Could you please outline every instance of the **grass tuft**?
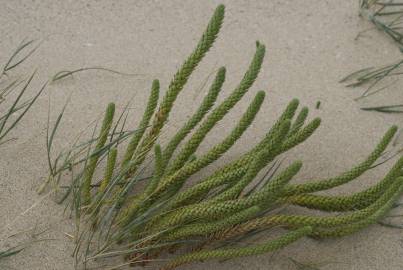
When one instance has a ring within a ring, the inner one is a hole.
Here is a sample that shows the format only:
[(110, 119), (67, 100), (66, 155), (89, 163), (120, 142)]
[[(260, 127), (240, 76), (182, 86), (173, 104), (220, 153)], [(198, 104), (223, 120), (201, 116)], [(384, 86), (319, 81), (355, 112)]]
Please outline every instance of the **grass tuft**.
[[(11, 132), (28, 112), (32, 107), (46, 87), (47, 83), (44, 84), (32, 97), (26, 98), (36, 74), (34, 71), (31, 75), (24, 79), (11, 79), (10, 75), (16, 71), (18, 67), (25, 63), (32, 54), (36, 51), (40, 44), (36, 44), (35, 40), (23, 40), (13, 52), (1, 69), (0, 74), (0, 151), (3, 144), (11, 142), (15, 138), (9, 138)], [(6, 258), (19, 254), (29, 246), (41, 240), (32, 240), (18, 244), (12, 243), (11, 247), (5, 248), (0, 250), (0, 261)], [(0, 237), (0, 244), (2, 245), (10, 237), (4, 236), (8, 228), (2, 228), (3, 233)], [(29, 208), (29, 209), (33, 208), (35, 204)]]

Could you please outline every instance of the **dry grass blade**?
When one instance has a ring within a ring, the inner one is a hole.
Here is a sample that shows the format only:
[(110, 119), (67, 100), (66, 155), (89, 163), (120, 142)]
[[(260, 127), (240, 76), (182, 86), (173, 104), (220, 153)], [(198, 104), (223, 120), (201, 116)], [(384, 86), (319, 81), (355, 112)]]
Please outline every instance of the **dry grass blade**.
[(14, 246), (16, 247), (11, 247), (5, 250), (1, 251), (0, 252), (0, 260), (17, 254), (24, 250), (25, 248), (25, 246)]
[(23, 40), (17, 48), (12, 54), (6, 63), (3, 67), (2, 73), (0, 75), (0, 79), (1, 79), (3, 75), (7, 75), (8, 72), (20, 65), (24, 62), (39, 48), (40, 44), (40, 43), (37, 45), (33, 47), (33, 46), (35, 42), (36, 41), (32, 40), (27, 41)]
[(296, 269), (301, 270), (320, 270), (320, 268), (315, 265), (316, 264), (310, 263), (303, 263), (296, 260), (292, 258), (289, 258), (289, 259), (296, 267)]
[[(387, 83), (388, 79), (395, 78), (395, 77), (403, 74), (402, 66), (403, 60), (402, 60), (395, 63), (378, 68), (367, 68), (351, 74), (342, 79), (340, 82), (347, 83), (347, 87), (357, 87), (365, 85), (368, 85), (364, 92), (355, 100), (357, 100), (373, 95), (382, 91), (386, 89), (391, 85), (397, 82), (395, 79), (392, 83)], [(383, 85), (377, 88), (375, 87), (381, 84), (382, 81)]]
[(367, 107), (363, 107), (360, 109), (367, 111), (374, 111), (386, 113), (403, 113), (403, 104), (398, 104), (400, 105), (389, 105), (385, 106)]
[[(373, 23), (376, 28), (384, 32), (395, 41), (395, 42), (403, 53), (403, 2), (399, 0), (397, 1), (391, 0), (387, 1), (379, 0), (360, 0), (360, 15)], [(390, 85), (396, 83), (397, 79), (390, 83), (388, 79), (394, 78), (403, 74), (402, 68), (403, 60), (400, 60), (396, 62), (379, 68), (365, 68), (352, 73), (340, 80), (341, 83), (346, 83), (348, 87), (356, 87), (364, 85), (368, 85), (364, 92), (355, 100), (358, 100), (378, 93), (390, 87)]]
[(9, 248), (2, 250), (0, 250), (0, 261), (3, 259), (16, 255), (23, 251), (32, 245), (36, 244), (35, 243), (47, 241), (52, 241), (56, 239), (37, 239), (39, 240), (32, 239), (34, 240), (26, 241), (24, 243), (15, 245)]
[[(0, 105), (5, 102), (6, 97), (10, 95), (11, 92), (16, 91), (17, 88), (22, 85), (21, 89), (9, 108), (6, 111), (4, 115), (0, 115), (0, 144), (8, 134), (19, 122), (29, 110), (46, 87), (46, 82), (43, 86), (32, 98), (22, 101), (23, 97), (30, 85), (34, 77), (36, 72), (32, 73), (32, 75), (25, 80), (13, 80), (10, 82), (2, 76), (6, 75), (18, 66), (25, 62), (37, 49), (41, 45), (39, 44), (33, 47), (34, 43), (34, 39), (29, 41), (23, 41), (12, 54), (4, 66), (1, 74), (0, 75), (0, 82), (5, 82), (7, 86), (0, 90)], [(15, 120), (10, 120), (12, 115), (14, 116), (18, 113)]]
[(103, 67), (83, 67), (85, 68), (81, 68), (70, 71), (66, 70), (67, 71), (61, 71), (57, 73), (51, 78), (51, 82), (55, 82), (63, 79), (67, 77), (72, 76), (76, 73), (81, 73), (81, 72), (93, 70), (98, 71), (103, 71), (119, 75), (124, 76), (139, 76), (142, 74), (126, 73), (107, 68)]
[(403, 2), (399, 0), (397, 1), (391, 0), (387, 1), (381, 0), (360, 0), (360, 12), (361, 16), (365, 17), (374, 24), (377, 28), (385, 33), (394, 40), (401, 50), (403, 46)]
[[(7, 138), (7, 136), (23, 118), (37, 100), (46, 87), (46, 83), (33, 97), (24, 100), (27, 92), (34, 78), (35, 72), (25, 80), (12, 80), (8, 78), (8, 75), (27, 60), (36, 50), (39, 46), (39, 44), (35, 46), (34, 40), (28, 41), (23, 40), (4, 65), (0, 74), (0, 85), (2, 85), (0, 92), (0, 107), (2, 114), (0, 114), (0, 146), (5, 143), (13, 140)], [(17, 255), (29, 246), (41, 240), (34, 240), (32, 241), (26, 241), (21, 244), (15, 244), (8, 248), (0, 250), (0, 260), (12, 256)], [(10, 227), (15, 220), (2, 229), (3, 233), (0, 237), (0, 241), (2, 242), (9, 238), (4, 233), (9, 225)], [(42, 198), (16, 218), (26, 213), (44, 199)], [(13, 95), (16, 91), (15, 98)]]
[(296, 267), (297, 270), (320, 270), (324, 268), (321, 268), (330, 264), (336, 264), (336, 262), (324, 262), (320, 263), (306, 262), (303, 263), (292, 258), (288, 258)]

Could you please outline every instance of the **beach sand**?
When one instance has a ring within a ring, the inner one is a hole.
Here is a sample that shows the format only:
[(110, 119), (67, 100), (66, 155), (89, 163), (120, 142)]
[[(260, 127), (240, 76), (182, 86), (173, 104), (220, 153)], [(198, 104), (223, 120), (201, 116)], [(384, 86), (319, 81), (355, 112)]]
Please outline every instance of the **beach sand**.
[[(78, 133), (101, 116), (108, 102), (115, 101), (119, 112), (133, 98), (129, 120), (130, 128), (140, 120), (153, 78), (159, 78), (163, 92), (176, 70), (194, 47), (215, 7), (220, 3), (226, 4), (226, 18), (217, 42), (202, 62), (179, 97), (161, 140), (172, 134), (191, 114), (206, 92), (202, 86), (209, 75), (222, 65), (227, 66), (227, 80), (219, 100), (223, 99), (239, 82), (254, 52), (256, 39), (266, 45), (267, 53), (260, 76), (250, 91), (235, 109), (212, 132), (200, 148), (201, 153), (220, 140), (225, 132), (229, 132), (258, 89), (267, 92), (267, 98), (255, 122), (234, 147), (214, 165), (199, 173), (198, 177), (209, 174), (215, 167), (235, 158), (258, 142), (292, 98), (298, 98), (303, 105), (311, 108), (310, 117), (319, 116), (324, 120), (316, 133), (306, 142), (284, 155), (286, 161), (302, 160), (304, 165), (296, 181), (314, 180), (339, 174), (366, 158), (381, 137), (392, 124), (402, 125), (403, 119), (399, 114), (384, 114), (361, 111), (360, 106), (402, 102), (398, 87), (361, 102), (354, 101), (364, 90), (348, 88), (337, 82), (347, 74), (365, 67), (386, 64), (400, 58), (401, 54), (391, 40), (378, 31), (369, 31), (356, 40), (357, 33), (373, 26), (358, 16), (358, 1), (278, 0), (270, 1), (42, 1), (2, 1), (0, 12), (1, 53), (0, 58), (2, 64), (23, 38), (44, 40), (38, 50), (15, 74), (26, 75), (37, 68), (37, 75), (29, 91), (31, 95), (56, 72), (84, 67), (99, 66), (137, 75), (123, 76), (100, 71), (87, 71), (50, 85), (11, 135), (18, 139), (1, 147), (0, 170), (0, 227), (5, 234), (31, 229), (35, 232), (47, 229), (39, 238), (50, 238), (54, 240), (36, 243), (18, 255), (1, 263), (0, 268), (40, 270), (44, 269), (67, 270), (74, 269), (74, 262), (71, 256), (74, 245), (68, 235), (74, 233), (74, 222), (64, 213), (65, 205), (57, 205), (51, 198), (38, 196), (36, 190), (48, 172), (45, 143), (49, 102), (51, 124), (66, 102), (70, 99), (63, 121), (55, 142), (55, 150), (68, 145)], [(306, 238), (276, 253), (227, 261), (223, 263), (215, 262), (185, 266), (180, 269), (298, 269), (289, 261), (290, 257), (302, 262), (312, 262), (325, 265), (321, 269), (330, 270), (339, 269), (402, 270), (402, 231), (374, 225), (354, 235), (334, 240), (318, 241)], [(353, 193), (379, 181), (394, 162), (390, 162), (368, 172), (349, 185), (325, 194)], [(318, 110), (314, 107), (319, 100), (322, 104)]]

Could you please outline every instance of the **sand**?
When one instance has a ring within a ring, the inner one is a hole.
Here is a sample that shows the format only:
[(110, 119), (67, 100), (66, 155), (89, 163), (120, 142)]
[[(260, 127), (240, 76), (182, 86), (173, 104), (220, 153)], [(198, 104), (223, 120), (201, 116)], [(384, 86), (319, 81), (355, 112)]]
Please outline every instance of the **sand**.
[[(174, 73), (196, 43), (218, 1), (47, 1), (2, 1), (0, 12), (1, 53), (0, 58), (2, 63), (23, 38), (41, 39), (43, 43), (30, 60), (16, 74), (24, 75), (36, 68), (39, 72), (30, 91), (31, 95), (52, 75), (59, 71), (89, 66), (102, 66), (139, 75), (127, 77), (103, 72), (89, 71), (49, 86), (30, 112), (11, 135), (19, 139), (2, 147), (0, 162), (0, 229), (12, 222), (11, 230), (2, 230), (5, 234), (34, 228), (36, 232), (47, 229), (41, 237), (51, 238), (55, 240), (38, 243), (0, 265), (1, 269), (64, 270), (74, 269), (71, 255), (73, 246), (67, 234), (74, 232), (73, 222), (63, 215), (64, 206), (58, 205), (49, 198), (42, 198), (34, 191), (47, 173), (45, 138), (49, 100), (52, 122), (65, 103), (70, 98), (63, 123), (55, 143), (59, 147), (63, 146), (95, 119), (99, 118), (108, 102), (115, 101), (120, 111), (129, 99), (134, 98), (130, 116), (131, 127), (139, 120), (153, 78), (159, 78), (164, 90)], [(356, 40), (357, 33), (372, 26), (358, 16), (358, 2), (354, 1), (287, 0), (283, 1), (222, 1), (227, 7), (225, 24), (214, 47), (203, 61), (180, 97), (164, 135), (168, 136), (192, 113), (194, 104), (202, 99), (204, 93), (200, 88), (207, 76), (221, 65), (225, 65), (229, 71), (221, 99), (238, 83), (252, 56), (256, 39), (267, 46), (267, 54), (261, 74), (253, 87), (240, 104), (209, 136), (201, 148), (201, 152), (220, 139), (223, 133), (229, 131), (257, 91), (264, 90), (268, 94), (265, 104), (254, 124), (242, 138), (216, 165), (235, 158), (259, 140), (292, 97), (300, 98), (301, 104), (311, 107), (311, 116), (320, 116), (324, 123), (312, 138), (286, 155), (287, 160), (301, 159), (305, 163), (297, 181), (333, 176), (351, 167), (366, 157), (389, 126), (402, 123), (401, 116), (366, 112), (359, 110), (361, 104), (354, 101), (362, 89), (349, 89), (338, 83), (340, 78), (357, 69), (391, 62), (400, 57), (399, 50), (381, 33), (372, 30)], [(319, 242), (309, 239), (302, 240), (277, 253), (219, 263), (194, 264), (181, 269), (295, 269), (288, 257), (301, 261), (327, 264), (320, 269), (401, 269), (402, 231), (375, 225), (350, 237)], [(337, 190), (333, 193), (358, 191), (380, 179), (393, 163), (389, 163), (369, 172), (346, 187)], [(382, 105), (387, 102), (399, 102), (398, 89), (381, 94), (362, 103)], [(25, 214), (20, 215), (34, 203), (38, 204)], [(206, 175), (212, 170), (213, 165), (199, 175)], [(314, 108), (317, 101), (322, 102), (319, 109)]]

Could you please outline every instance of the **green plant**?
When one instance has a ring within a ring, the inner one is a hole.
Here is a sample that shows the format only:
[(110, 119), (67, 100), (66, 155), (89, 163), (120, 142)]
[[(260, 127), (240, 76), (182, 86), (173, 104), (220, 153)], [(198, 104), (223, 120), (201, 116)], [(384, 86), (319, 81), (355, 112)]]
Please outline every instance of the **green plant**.
[[(10, 132), (18, 123), (28, 111), (35, 102), (45, 88), (46, 84), (35, 94), (35, 96), (26, 100), (22, 100), (23, 97), (30, 85), (35, 75), (35, 73), (24, 79), (9, 79), (9, 73), (20, 65), (31, 56), (38, 47), (31, 48), (34, 41), (24, 41), (20, 44), (7, 61), (0, 72), (0, 104), (2, 111), (0, 111), (0, 145), (4, 143), (7, 136)], [(15, 97), (12, 97), (13, 101), (10, 104), (6, 102), (8, 97), (14, 93), (18, 88), (22, 88)], [(4, 106), (7, 109), (3, 110)]]
[(359, 3), (360, 11), (360, 15), (368, 20), (373, 23), (376, 28), (382, 31), (394, 40), (401, 50), (403, 49), (402, 45), (403, 45), (402, 21), (403, 15), (403, 2), (399, 1), (391, 0), (387, 1), (377, 0), (360, 0)]
[[(398, 46), (401, 52), (403, 51), (402, 43), (403, 39), (402, 25), (403, 21), (403, 2), (401, 1), (359, 0), (360, 16), (373, 23), (376, 28), (382, 31), (392, 38)], [(362, 99), (378, 93), (385, 90), (398, 81), (398, 77), (402, 74), (402, 68), (403, 60), (399, 60), (389, 64), (379, 67), (370, 67), (361, 69), (350, 74), (343, 78), (340, 82), (342, 83), (346, 83), (347, 87), (357, 87), (366, 85), (367, 87), (364, 91), (356, 100)], [(396, 104), (392, 105), (388, 105), (362, 108), (364, 110), (368, 110), (389, 113), (401, 113), (402, 104)], [(356, 37), (360, 37), (361, 33)]]
[[(170, 259), (161, 269), (172, 269), (182, 264), (211, 259), (225, 259), (259, 254), (280, 249), (305, 236), (319, 238), (340, 237), (356, 232), (379, 220), (393, 205), (403, 190), (401, 172), (403, 164), (403, 158), (399, 159), (384, 179), (375, 185), (355, 194), (344, 196), (326, 196), (314, 193), (349, 183), (373, 167), (396, 133), (397, 127), (390, 128), (370, 155), (355, 167), (335, 177), (298, 184), (290, 184), (291, 179), (301, 170), (302, 162), (296, 161), (275, 174), (279, 167), (275, 160), (282, 154), (309, 138), (320, 125), (320, 119), (316, 118), (306, 123), (309, 108), (304, 107), (297, 113), (299, 102), (295, 99), (290, 102), (273, 126), (257, 145), (237, 159), (223, 166), (210, 175), (193, 183), (188, 183), (190, 177), (218, 159), (233, 146), (253, 121), (264, 101), (265, 92), (259, 91), (231, 132), (204, 154), (197, 154), (197, 149), (211, 130), (242, 98), (251, 87), (259, 74), (265, 53), (265, 46), (257, 41), (254, 56), (244, 76), (236, 88), (220, 104), (214, 105), (225, 80), (226, 72), (224, 67), (219, 69), (202, 104), (165, 146), (158, 145), (158, 139), (176, 100), (191, 74), (214, 43), (224, 18), (224, 6), (220, 5), (215, 11), (205, 31), (195, 49), (174, 76), (161, 102), (158, 102), (160, 85), (156, 79), (152, 84), (150, 97), (139, 127), (133, 131), (124, 131), (127, 113), (125, 109), (118, 119), (114, 121), (115, 107), (112, 103), (108, 105), (100, 128), (88, 142), (74, 143), (72, 147), (59, 154), (53, 162), (49, 157), (50, 176), (45, 184), (52, 184), (60, 196), (59, 203), (71, 198), (69, 205), (76, 220), (76, 246), (74, 253), (77, 262), (86, 266), (96, 260), (111, 264), (110, 257), (124, 256), (128, 261), (113, 268), (157, 262), (162, 252), (178, 252), (182, 254)], [(282, 236), (259, 244), (239, 247), (238, 243), (259, 232), (271, 230), (275, 226), (285, 230)], [(292, 205), (329, 212), (347, 212), (333, 216), (281, 214), (274, 211)], [(57, 118), (53, 130), (48, 133), (48, 152), (50, 157), (53, 139), (60, 124), (63, 112)], [(150, 164), (147, 158), (154, 149), (154, 168), (151, 176), (145, 176), (144, 171)], [(67, 187), (60, 184), (66, 171), (70, 171), (71, 183)], [(270, 162), (271, 176), (258, 176)], [(98, 170), (104, 170), (102, 178), (95, 179)], [(123, 160), (118, 162), (117, 153), (123, 151)], [(129, 141), (125, 151), (120, 150), (125, 140)]]
[[(11, 73), (22, 64), (34, 53), (37, 47), (32, 39), (31, 41), (23, 41), (10, 56), (0, 71), (0, 150), (4, 143), (10, 142), (13, 138), (8, 138), (11, 132), (30, 109), (45, 88), (46, 84), (32, 97), (24, 100), (27, 92), (35, 76), (35, 72), (27, 78), (13, 78)], [(15, 238), (11, 247), (3, 248), (3, 246), (11, 236), (4, 236), (4, 232), (0, 238), (0, 260), (17, 254), (24, 250), (29, 245), (33, 243), (33, 241), (26, 241), (19, 244), (15, 244)], [(2, 228), (2, 231), (6, 231), (6, 228)]]

